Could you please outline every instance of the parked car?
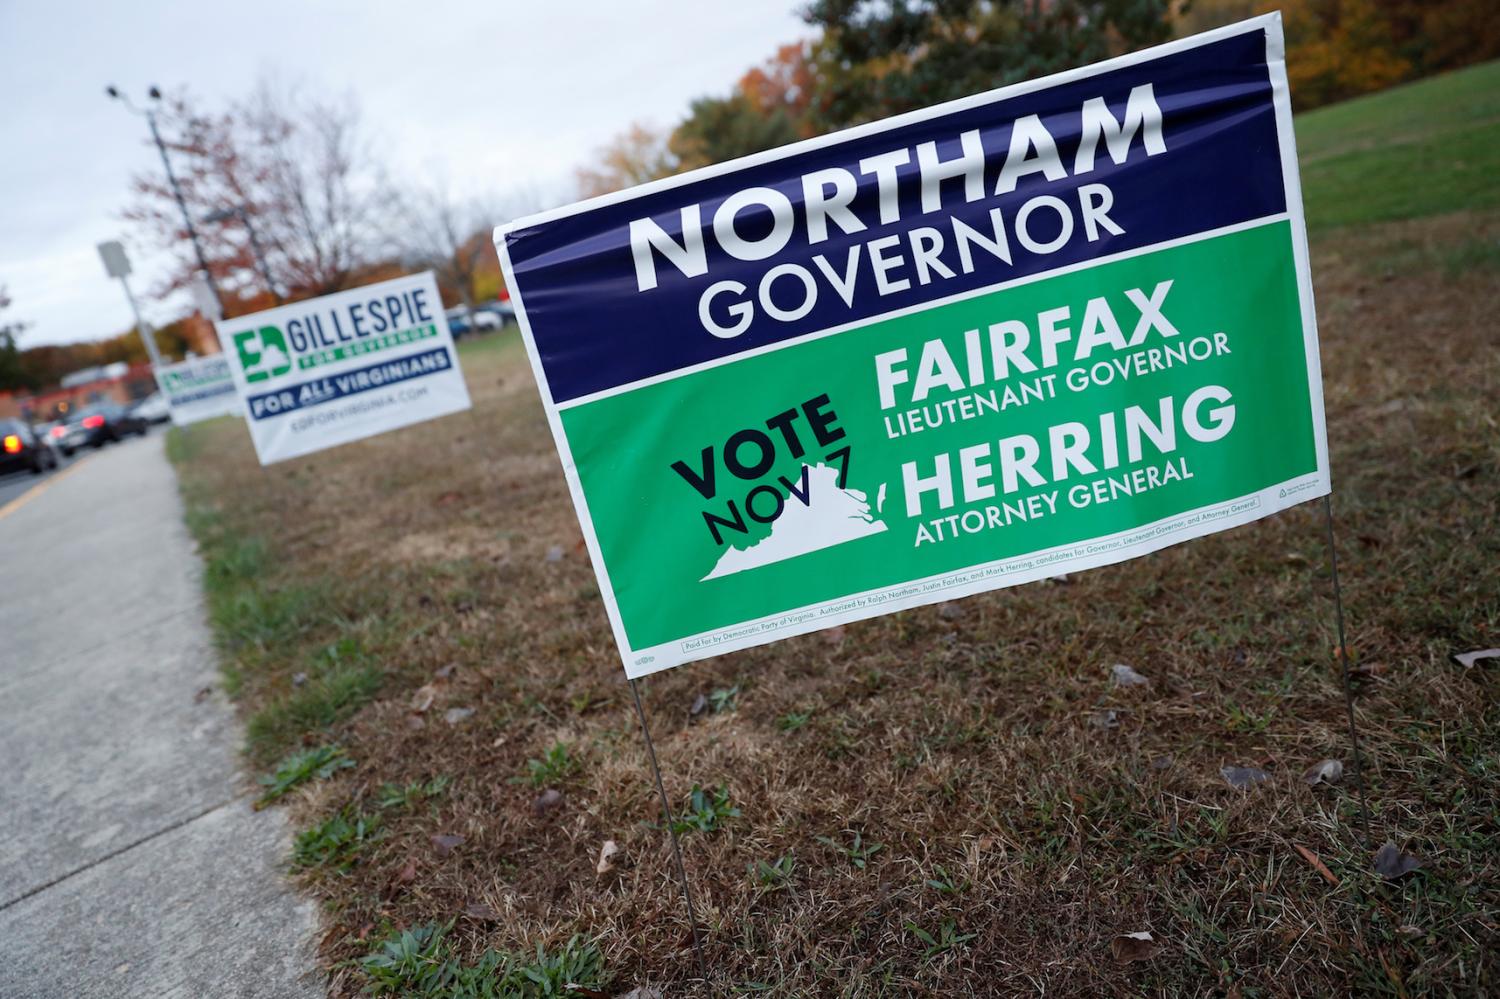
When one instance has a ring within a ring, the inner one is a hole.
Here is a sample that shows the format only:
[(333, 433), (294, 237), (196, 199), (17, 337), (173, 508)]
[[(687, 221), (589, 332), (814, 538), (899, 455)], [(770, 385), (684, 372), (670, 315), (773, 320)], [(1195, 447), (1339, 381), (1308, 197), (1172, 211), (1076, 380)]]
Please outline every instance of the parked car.
[(500, 318), (502, 323), (515, 320), (515, 310), (513, 305), (510, 301), (492, 300), (475, 306), (476, 310), (481, 310), (492, 313)]
[(496, 313), (477, 307), (473, 310), (473, 322), (471, 327), (468, 311), (462, 306), (447, 310), (446, 315), (450, 331), (455, 338), (477, 331), (494, 331), (503, 328), (503, 321)]
[(107, 443), (124, 439), (126, 435), (134, 434), (143, 436), (147, 433), (148, 425), (145, 420), (118, 404), (106, 402), (90, 405), (71, 414), (66, 424), (65, 432), (58, 441), (65, 454), (69, 454), (86, 446), (101, 447)]
[(157, 424), (167, 422), (172, 418), (169, 404), (161, 392), (156, 392), (132, 404), (130, 408), (133, 413), (150, 424)]
[(28, 424), (21, 420), (7, 419), (0, 421), (0, 474), (27, 469), (34, 474), (40, 474), (48, 468), (56, 468), (59, 463), (58, 452), (46, 436), (38, 433)]

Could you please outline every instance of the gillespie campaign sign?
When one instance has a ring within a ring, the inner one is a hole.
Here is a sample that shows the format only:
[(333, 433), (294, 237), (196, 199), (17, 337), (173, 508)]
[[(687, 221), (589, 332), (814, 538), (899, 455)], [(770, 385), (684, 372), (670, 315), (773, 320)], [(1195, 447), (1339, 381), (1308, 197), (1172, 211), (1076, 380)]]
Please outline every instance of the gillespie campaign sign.
[(469, 408), (470, 403), (433, 275), (424, 272), (217, 323), (220, 340), (225, 346), (256, 450), (262, 465), (291, 458)]
[(159, 388), (168, 403), (172, 421), (175, 425), (182, 426), (223, 415), (238, 413), (240, 409), (239, 398), (227, 358), (220, 354), (194, 358), (158, 368), (155, 373)]
[(852, 620), (1114, 562), (1256, 519), (1329, 491), (1320, 374), (1280, 21), (1271, 15), (1083, 69), (945, 104), (522, 220), (496, 231), (503, 266), (628, 674), (632, 676)]

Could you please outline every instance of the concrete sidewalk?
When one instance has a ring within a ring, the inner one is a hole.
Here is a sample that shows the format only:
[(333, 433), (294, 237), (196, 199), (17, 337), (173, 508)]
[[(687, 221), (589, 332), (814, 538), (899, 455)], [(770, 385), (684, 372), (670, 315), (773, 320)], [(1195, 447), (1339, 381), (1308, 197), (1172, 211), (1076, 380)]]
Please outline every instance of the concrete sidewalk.
[(67, 471), (0, 518), (0, 756), (6, 771), (0, 783), (0, 995), (10, 999), (105, 997), (309, 997), (323, 994), (311, 951), (317, 925), (315, 906), (294, 896), (283, 878), (289, 838), (281, 811), (251, 812), (252, 791), (239, 770), (240, 731), (219, 684), (201, 596), (199, 564), (185, 529), (176, 482), (158, 433), (145, 440), (112, 445)]

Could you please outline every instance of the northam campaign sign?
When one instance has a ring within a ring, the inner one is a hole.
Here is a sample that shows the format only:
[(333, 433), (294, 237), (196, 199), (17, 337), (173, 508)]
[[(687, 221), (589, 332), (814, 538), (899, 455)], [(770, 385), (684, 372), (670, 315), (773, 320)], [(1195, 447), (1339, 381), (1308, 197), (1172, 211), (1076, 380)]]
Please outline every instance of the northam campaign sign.
[(470, 408), (470, 402), (433, 275), (424, 272), (216, 323), (244, 406), (246, 419), (261, 464), (270, 464)]
[(1280, 20), (1274, 14), (1100, 64), (830, 135), (519, 221), (496, 232), (503, 267), (628, 675), (633, 676), (832, 625), (1111, 563), (1263, 517), (1329, 491), (1319, 363)]

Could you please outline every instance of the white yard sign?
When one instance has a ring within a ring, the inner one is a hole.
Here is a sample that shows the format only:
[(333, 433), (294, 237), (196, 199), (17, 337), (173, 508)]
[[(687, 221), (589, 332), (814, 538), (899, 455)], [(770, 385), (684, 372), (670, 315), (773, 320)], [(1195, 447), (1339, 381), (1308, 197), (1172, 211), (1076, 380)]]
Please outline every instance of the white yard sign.
[(159, 387), (169, 406), (173, 423), (181, 426), (216, 417), (240, 412), (240, 399), (226, 355), (219, 354), (191, 359), (157, 368), (156, 375)]
[(266, 465), (471, 408), (433, 275), (425, 272), (217, 323), (260, 462)]

